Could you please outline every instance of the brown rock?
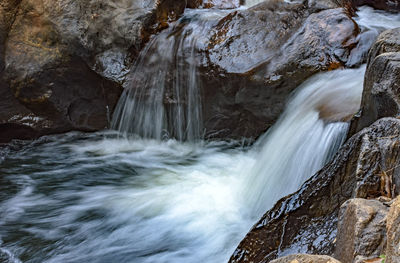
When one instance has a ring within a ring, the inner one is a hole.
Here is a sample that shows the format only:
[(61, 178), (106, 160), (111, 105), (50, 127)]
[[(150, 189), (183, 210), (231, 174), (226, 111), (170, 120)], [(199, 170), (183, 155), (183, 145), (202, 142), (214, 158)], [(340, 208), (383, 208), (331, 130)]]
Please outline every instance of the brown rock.
[(400, 262), (400, 205), (400, 196), (395, 201), (391, 206), (390, 210), (387, 217), (387, 242), (386, 259), (386, 263), (396, 263)]
[(400, 177), (400, 170), (398, 166), (400, 159), (400, 120), (392, 118), (384, 118), (376, 122), (371, 126), (354, 135), (339, 151), (334, 160), (327, 165), (303, 185), (299, 191), (282, 199), (270, 210), (266, 213), (241, 242), (229, 262), (267, 262), (278, 257), (293, 253), (323, 254), (332, 255), (336, 236), (338, 216), (340, 207), (345, 201), (351, 198), (372, 198), (388, 195), (392, 186), (387, 187), (383, 181)]
[(272, 263), (339, 263), (341, 262), (331, 257), (322, 255), (315, 255), (299, 254), (295, 254), (297, 255), (292, 255), (281, 258), (271, 261), (269, 262)]
[(383, 254), (386, 243), (386, 218), (389, 208), (377, 200), (369, 200), (357, 198), (346, 201), (340, 208), (339, 217), (337, 239), (334, 257), (345, 263), (349, 263), (356, 262), (358, 258), (377, 258), (382, 254)]
[(122, 90), (121, 85), (133, 61), (151, 34), (159, 31), (172, 21), (178, 18), (185, 8), (186, 1), (167, 0), (159, 1), (126, 0), (108, 1), (81, 1), (69, 0), (63, 1), (5, 0), (0, 3), (0, 94), (5, 96), (0, 96), (0, 123), (11, 123), (28, 126), (34, 129), (36, 134), (44, 134), (72, 130), (96, 130), (106, 128), (115, 105)]

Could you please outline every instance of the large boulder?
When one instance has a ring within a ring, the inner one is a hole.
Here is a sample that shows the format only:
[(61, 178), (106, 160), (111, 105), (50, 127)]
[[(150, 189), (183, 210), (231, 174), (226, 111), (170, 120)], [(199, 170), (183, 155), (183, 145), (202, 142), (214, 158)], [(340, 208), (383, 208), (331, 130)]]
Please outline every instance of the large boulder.
[(73, 130), (96, 130), (106, 128), (122, 89), (121, 85), (134, 60), (151, 35), (166, 27), (167, 23), (177, 18), (183, 12), (187, 1), (166, 0), (162, 1), (127, 0), (107, 1), (90, 1), (60, 0), (52, 1), (16, 0), (4, 0), (0, 5), (0, 95), (1, 114), (0, 123), (18, 124), (4, 127), (19, 127), (23, 130), (28, 126), (34, 129), (36, 135)]
[(340, 8), (329, 9), (335, 4), (327, 5), (318, 5), (312, 1), (266, 1), (249, 9), (234, 11), (219, 21), (210, 34), (210, 39), (204, 51), (207, 59), (203, 60), (203, 70), (201, 78), (204, 89), (204, 109), (205, 125), (209, 133), (215, 134), (217, 131), (221, 137), (256, 137), (272, 125), (283, 110), (289, 94), (300, 84), (309, 77), (317, 72), (331, 70), (342, 67), (346, 64), (352, 50), (358, 43), (359, 28), (349, 15), (346, 9)]
[(331, 257), (322, 255), (315, 255), (299, 254), (295, 254), (297, 255), (292, 255), (281, 258), (271, 261), (269, 262), (272, 263), (339, 263), (341, 262)]
[(386, 263), (396, 263), (400, 262), (400, 228), (399, 230), (400, 222), (400, 197), (398, 197), (391, 206), (389, 213), (387, 217), (387, 238), (386, 259)]
[(382, 33), (378, 38), (371, 49), (369, 55), (368, 64), (365, 79), (360, 114), (353, 119), (351, 126), (351, 135), (368, 126), (380, 118), (387, 117), (396, 117), (400, 115), (400, 28), (396, 28)]
[(400, 177), (400, 169), (398, 165), (400, 158), (400, 120), (392, 118), (384, 118), (376, 122), (371, 126), (354, 135), (339, 151), (335, 158), (320, 171), (305, 183), (297, 192), (282, 199), (258, 221), (242, 241), (231, 257), (229, 262), (268, 262), (276, 258), (296, 253), (319, 254), (332, 255), (334, 250), (338, 218), (340, 207), (345, 201), (351, 198), (375, 198), (381, 196), (394, 196), (395, 189), (399, 189), (400, 185), (394, 186), (395, 179)]
[(381, 202), (376, 200), (369, 200), (358, 198), (347, 200), (340, 208), (336, 246), (335, 251), (335, 258), (336, 258), (345, 263), (359, 262), (361, 259), (372, 258), (379, 258), (379, 256), (383, 254), (386, 243), (386, 218), (389, 208)]

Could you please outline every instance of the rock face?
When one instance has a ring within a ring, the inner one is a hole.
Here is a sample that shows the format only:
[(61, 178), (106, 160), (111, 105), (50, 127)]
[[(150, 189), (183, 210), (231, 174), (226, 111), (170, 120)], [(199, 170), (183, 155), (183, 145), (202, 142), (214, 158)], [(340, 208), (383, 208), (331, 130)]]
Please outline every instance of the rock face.
[(396, 117), (400, 115), (400, 28), (386, 31), (380, 35), (370, 51), (365, 81), (361, 106), (361, 112), (359, 116), (353, 120), (351, 130), (352, 134), (368, 126), (379, 118), (386, 117)]
[[(13, 127), (19, 127), (23, 130), (28, 126), (34, 129), (36, 135), (67, 131), (72, 129), (83, 130), (98, 130), (108, 126), (108, 120), (121, 92), (121, 84), (131, 64), (150, 35), (165, 27), (168, 21), (176, 19), (184, 10), (186, 2), (173, 0), (155, 1), (128, 1), (124, 0), (110, 1), (63, 1), (4, 0), (0, 5), (0, 111), (0, 123), (14, 123)], [(11, 138), (2, 137), (3, 142)]]
[(391, 206), (387, 219), (387, 239), (386, 262), (388, 263), (395, 263), (400, 262), (400, 228), (399, 230), (400, 222), (400, 196), (395, 201)]
[(235, 11), (222, 19), (211, 33), (211, 37), (205, 52), (206, 57), (202, 79), (204, 89), (205, 113), (206, 128), (211, 133), (219, 132), (220, 137), (255, 137), (272, 125), (282, 111), (289, 94), (300, 84), (310, 76), (318, 72), (338, 68), (346, 64), (352, 49), (357, 45), (359, 30), (358, 26), (348, 15), (347, 10), (340, 8), (323, 10), (332, 6), (326, 5), (319, 5), (311, 1), (298, 1), (291, 3), (284, 1), (268, 1), (246, 10)]
[(296, 255), (292, 255), (281, 258), (271, 261), (269, 262), (272, 263), (339, 263), (341, 262), (329, 256), (315, 255), (298, 254)]
[(383, 254), (386, 243), (386, 218), (389, 208), (379, 201), (356, 198), (347, 201), (340, 207), (336, 247), (334, 255), (339, 260), (345, 263), (350, 263), (358, 261), (361, 258), (377, 258), (382, 254)]
[(303, 185), (299, 191), (282, 199), (269, 211), (258, 222), (239, 245), (229, 262), (267, 262), (278, 257), (296, 253), (323, 254), (333, 255), (334, 243), (337, 233), (337, 224), (340, 206), (347, 200), (351, 198), (373, 198), (381, 196), (393, 196), (395, 178), (400, 178), (400, 170), (398, 166), (400, 159), (400, 120), (392, 118), (384, 118), (353, 136), (339, 151), (333, 161), (326, 166)]

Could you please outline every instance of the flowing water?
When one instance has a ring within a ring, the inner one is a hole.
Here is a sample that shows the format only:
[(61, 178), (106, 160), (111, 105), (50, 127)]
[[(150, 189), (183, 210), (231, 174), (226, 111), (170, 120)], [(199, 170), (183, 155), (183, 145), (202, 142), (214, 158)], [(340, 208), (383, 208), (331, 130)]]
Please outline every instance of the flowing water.
[[(342, 142), (347, 128), (345, 121), (356, 111), (359, 105), (365, 68), (340, 70), (316, 75), (298, 88), (278, 122), (251, 147), (235, 142), (208, 142), (197, 139), (202, 136), (192, 131), (202, 128), (191, 128), (195, 119), (202, 117), (193, 113), (189, 97), (182, 88), (194, 81), (193, 75), (181, 82), (178, 73), (164, 75), (163, 61), (156, 61), (158, 56), (147, 53), (145, 60), (150, 59), (154, 65), (141, 61), (142, 65), (161, 67), (153, 79), (145, 77), (145, 70), (137, 68), (133, 74), (133, 82), (148, 83), (159, 77), (175, 77), (177, 85), (173, 99), (182, 95), (185, 100), (183, 107), (178, 102), (173, 110), (150, 104), (152, 100), (141, 99), (142, 91), (128, 91), (124, 99), (131, 98), (131, 106), (143, 127), (139, 129), (124, 122), (137, 121), (136, 117), (125, 115), (121, 110), (114, 124), (120, 127), (120, 132), (105, 132), (93, 134), (72, 133), (45, 137), (32, 142), (14, 142), (0, 150), (0, 262), (75, 262), (217, 262), (226, 262), (238, 243), (259, 217), (279, 198), (295, 190), (309, 177), (329, 160)], [(189, 33), (201, 30), (193, 26), (192, 30), (183, 27), (187, 40), (172, 40), (173, 35), (159, 35), (167, 42), (166, 48), (182, 48), (197, 41)], [(175, 125), (166, 111), (186, 117), (175, 131), (171, 125)], [(164, 52), (154, 38), (145, 52)], [(149, 85), (150, 93), (142, 96), (159, 99)], [(152, 118), (158, 126), (154, 131), (146, 118)], [(130, 136), (128, 140), (120, 134), (137, 133), (143, 137)], [(178, 139), (159, 140), (172, 134)], [(211, 25), (198, 20), (204, 27)], [(160, 89), (172, 90), (161, 85)], [(145, 116), (149, 110), (152, 116)]]
[(213, 11), (207, 10), (191, 10), (186, 12), (184, 17), (172, 25), (170, 29), (164, 31), (152, 39), (141, 53), (136, 64), (132, 70), (125, 90), (121, 97), (115, 112), (112, 125), (115, 129), (126, 135), (131, 134), (138, 134), (145, 138), (153, 138), (158, 139), (175, 138), (181, 141), (194, 141), (203, 137), (201, 106), (201, 88), (197, 79), (198, 71), (197, 66), (195, 48), (201, 48), (202, 38), (206, 38), (210, 28), (226, 15), (228, 11), (217, 10)]

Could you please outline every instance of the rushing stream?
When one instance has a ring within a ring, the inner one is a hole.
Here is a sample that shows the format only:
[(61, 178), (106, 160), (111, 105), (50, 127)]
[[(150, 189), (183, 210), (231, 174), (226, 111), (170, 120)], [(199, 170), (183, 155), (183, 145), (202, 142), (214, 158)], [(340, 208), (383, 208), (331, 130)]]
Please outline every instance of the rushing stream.
[[(251, 147), (237, 142), (209, 142), (198, 140), (187, 142), (179, 141), (190, 138), (200, 138), (201, 127), (194, 127), (193, 120), (202, 117), (189, 105), (181, 108), (178, 102), (175, 113), (186, 117), (177, 129), (171, 132), (179, 139), (159, 140), (165, 137), (163, 133), (175, 121), (167, 116), (162, 108), (146, 103), (155, 101), (158, 97), (140, 104), (134, 100), (127, 106), (125, 100), (130, 96), (128, 91), (122, 99), (115, 124), (122, 131), (118, 132), (109, 131), (92, 134), (73, 133), (43, 137), (33, 142), (16, 141), (1, 149), (0, 162), (0, 262), (27, 262), (31, 263), (70, 262), (147, 262), (151, 263), (166, 262), (226, 262), (239, 242), (259, 217), (279, 198), (298, 189), (300, 185), (330, 159), (343, 141), (348, 124), (340, 121), (348, 119), (359, 107), (365, 66), (358, 69), (348, 69), (318, 74), (307, 81), (296, 91), (278, 122)], [(139, 111), (154, 112), (153, 116), (140, 115), (139, 120), (145, 129), (139, 130), (125, 122), (131, 122), (134, 117), (123, 113), (124, 106)], [(181, 87), (176, 87), (177, 94), (183, 93), (182, 88), (193, 83), (194, 79), (180, 80), (179, 75), (174, 76)], [(132, 79), (138, 78), (151, 86), (150, 79), (142, 79), (143, 70), (138, 69)], [(157, 120), (159, 126), (155, 131), (147, 125), (147, 118)], [(136, 132), (147, 138), (120, 136), (129, 132)], [(156, 50), (158, 40), (153, 40), (145, 51)], [(182, 46), (185, 42), (181, 41), (167, 46)], [(159, 62), (161, 78), (163, 64)], [(202, 31), (193, 27), (190, 32)], [(196, 41), (189, 36), (188, 42)]]

